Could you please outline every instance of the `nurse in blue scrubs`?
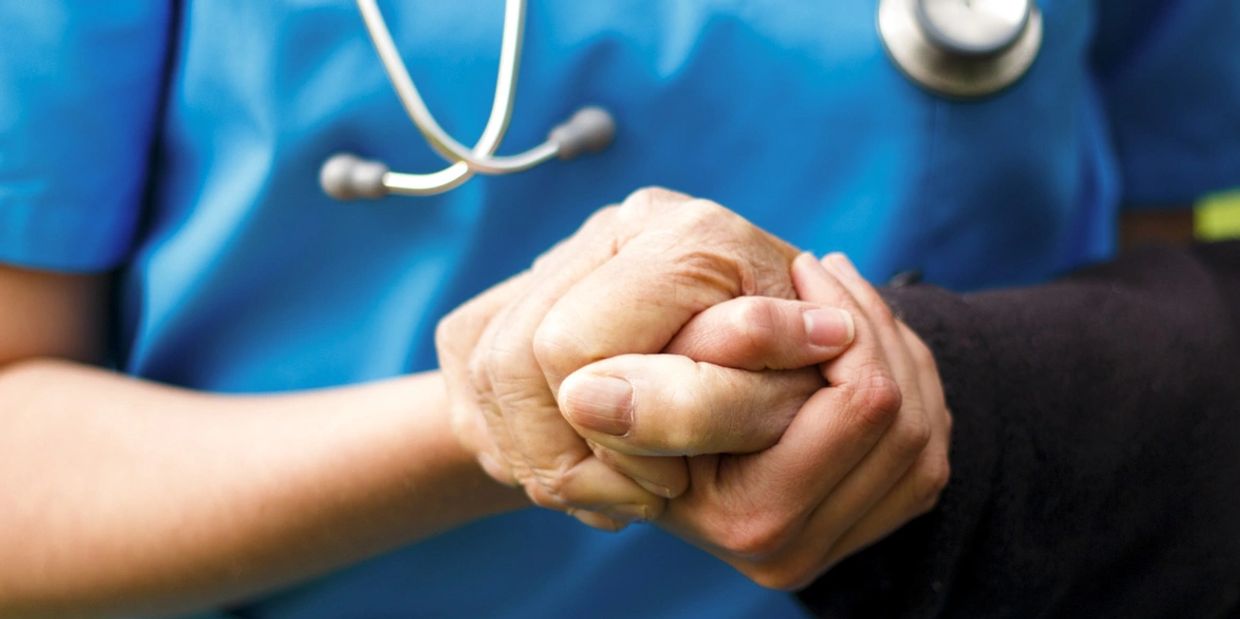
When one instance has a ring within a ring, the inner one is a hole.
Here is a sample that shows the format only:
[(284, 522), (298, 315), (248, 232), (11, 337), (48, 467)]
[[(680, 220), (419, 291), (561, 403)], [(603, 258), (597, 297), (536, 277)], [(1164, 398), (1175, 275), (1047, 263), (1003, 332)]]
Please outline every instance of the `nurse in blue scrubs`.
[[(451, 309), (524, 267), (596, 209), (646, 185), (660, 185), (717, 201), (799, 248), (847, 253), (874, 280), (914, 267), (934, 282), (961, 290), (1032, 281), (1112, 254), (1120, 210), (1181, 204), (1236, 182), (1235, 124), (1216, 111), (1240, 103), (1240, 59), (1233, 42), (1240, 12), (1232, 2), (1042, 1), (1043, 46), (1028, 75), (998, 95), (978, 101), (947, 100), (915, 86), (892, 64), (876, 34), (874, 2), (532, 2), (515, 111), (506, 144), (523, 148), (582, 104), (611, 109), (620, 128), (613, 146), (597, 156), (505, 177), (478, 178), (442, 196), (341, 204), (321, 194), (316, 182), (320, 162), (341, 149), (384, 160), (396, 169), (435, 170), (443, 164), (406, 122), (350, 1), (168, 3), (119, 0), (107, 3), (9, 3), (0, 8), (0, 345), (3, 453), (1, 480), (39, 479), (0, 516), (1, 580), (15, 609), (108, 609), (155, 614), (203, 607), (247, 617), (507, 616), (798, 617), (795, 599), (760, 587), (698, 550), (648, 525), (603, 534), (552, 511), (516, 508), (522, 499), (486, 479), (448, 431), (433, 345), (434, 325)], [(444, 127), (467, 142), (481, 131), (489, 110), (502, 17), (500, 2), (385, 2), (389, 26), (423, 95)], [(291, 586), (287, 575), (323, 574)]]

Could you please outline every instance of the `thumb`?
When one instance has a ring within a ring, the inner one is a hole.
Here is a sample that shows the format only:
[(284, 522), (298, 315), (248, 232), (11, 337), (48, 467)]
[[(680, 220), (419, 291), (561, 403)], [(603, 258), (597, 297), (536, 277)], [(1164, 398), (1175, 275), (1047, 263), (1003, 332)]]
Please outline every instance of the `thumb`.
[(664, 351), (723, 366), (753, 370), (799, 368), (826, 362), (836, 357), (852, 343), (855, 331), (852, 315), (844, 310), (817, 304), (771, 297), (745, 296), (719, 303), (699, 313), (684, 326)]
[(569, 375), (560, 388), (558, 400), (563, 415), (584, 438), (619, 452), (634, 455), (691, 455), (721, 453), (746, 453), (764, 450), (777, 442), (803, 401), (823, 384), (816, 369), (756, 372), (697, 362), (681, 355), (657, 354), (653, 355), (624, 355), (595, 362)]

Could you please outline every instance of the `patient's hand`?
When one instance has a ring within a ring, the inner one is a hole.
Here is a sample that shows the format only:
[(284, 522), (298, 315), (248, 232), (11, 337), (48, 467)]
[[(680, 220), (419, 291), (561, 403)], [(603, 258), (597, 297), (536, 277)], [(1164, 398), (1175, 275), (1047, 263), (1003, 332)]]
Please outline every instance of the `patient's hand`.
[[(700, 393), (665, 378), (682, 374), (695, 364), (675, 355), (625, 355), (596, 362), (568, 376), (558, 393), (565, 415), (606, 461), (615, 463), (616, 457), (689, 455), (690, 486), (684, 495), (670, 502), (658, 524), (724, 559), (760, 584), (781, 588), (800, 587), (844, 557), (877, 540), (934, 506), (947, 479), (950, 420), (934, 360), (920, 339), (894, 317), (876, 293), (840, 254), (826, 259), (826, 270), (809, 256), (799, 257), (792, 272), (802, 299), (848, 309), (856, 319), (855, 343), (821, 370), (830, 385), (818, 390), (802, 407), (806, 392), (792, 388), (783, 407), (764, 410), (747, 404), (756, 392), (726, 391)], [(733, 364), (747, 355), (753, 360), (777, 358), (782, 350), (794, 350), (805, 329), (779, 317), (800, 313), (792, 301), (743, 297), (706, 310), (684, 329), (669, 348), (702, 360)], [(634, 393), (626, 400), (605, 397), (607, 390), (591, 386), (601, 378), (630, 384)], [(731, 321), (729, 315), (746, 315), (773, 319)], [(749, 328), (756, 322), (770, 327), (756, 331)], [(801, 407), (790, 418), (788, 405)]]
[[(629, 197), (622, 206), (600, 210), (577, 233), (541, 258), (528, 272), (465, 305), (443, 321), (436, 333), (441, 362), (454, 405), (454, 424), (463, 443), (479, 454), (479, 461), (495, 479), (521, 485), (537, 505), (568, 510), (588, 524), (613, 529), (630, 520), (657, 518), (667, 499), (685, 490), (688, 472), (682, 459), (615, 454), (586, 444), (561, 415), (555, 394), (566, 376), (589, 363), (627, 353), (658, 353), (670, 345), (687, 322), (703, 310), (745, 294), (790, 299), (795, 295), (788, 269), (796, 250), (716, 204), (661, 190), (642, 190)], [(801, 401), (818, 387), (821, 379), (810, 372), (757, 371), (766, 368), (800, 367), (830, 358), (847, 345), (848, 328), (821, 331), (837, 341), (810, 347), (803, 336), (778, 347), (784, 357), (742, 369), (669, 358), (659, 370), (662, 390), (637, 393), (638, 405), (766, 420), (771, 430), (786, 423)], [(590, 401), (624, 400), (624, 383), (597, 383)]]

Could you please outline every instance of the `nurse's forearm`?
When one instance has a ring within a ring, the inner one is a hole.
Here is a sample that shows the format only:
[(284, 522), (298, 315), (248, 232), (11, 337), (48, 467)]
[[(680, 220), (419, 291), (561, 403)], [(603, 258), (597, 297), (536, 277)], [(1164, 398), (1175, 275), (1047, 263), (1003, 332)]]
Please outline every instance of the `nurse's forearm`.
[(489, 481), (451, 435), (440, 376), (431, 374), (355, 387), (285, 395), (250, 397), (208, 395), (160, 386), (69, 363), (40, 361), (13, 364), (0, 374), (0, 617), (85, 616), (178, 611), (219, 603), (335, 568), (473, 519), (522, 505), (516, 493)]

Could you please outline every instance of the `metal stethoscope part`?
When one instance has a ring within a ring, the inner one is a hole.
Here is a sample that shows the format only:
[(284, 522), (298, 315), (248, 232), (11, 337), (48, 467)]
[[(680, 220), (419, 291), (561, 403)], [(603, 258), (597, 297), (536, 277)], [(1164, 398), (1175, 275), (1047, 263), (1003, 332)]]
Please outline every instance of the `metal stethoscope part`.
[(392, 194), (422, 196), (446, 192), (465, 182), (475, 173), (496, 175), (524, 171), (553, 158), (570, 159), (583, 153), (601, 150), (611, 142), (615, 132), (614, 120), (608, 112), (598, 107), (581, 108), (566, 121), (550, 130), (547, 141), (521, 153), (508, 156), (494, 156), (511, 119), (523, 33), (525, 0), (506, 0), (497, 80), (491, 112), (481, 137), (473, 149), (467, 149), (443, 130), (424, 103), (404, 63), (374, 0), (357, 0), (357, 4), (374, 47), (397, 94), (410, 119), (437, 153), (450, 162), (449, 166), (434, 173), (416, 174), (393, 172), (382, 162), (362, 159), (350, 154), (340, 153), (329, 158), (320, 168), (320, 183), (325, 192), (338, 199), (377, 198)]
[[(522, 153), (506, 156), (494, 155), (511, 119), (524, 26), (525, 0), (506, 0), (499, 66), (490, 117), (477, 144), (470, 150), (445, 133), (425, 105), (398, 51), (375, 0), (356, 0), (367, 30), (387, 74), (408, 116), (433, 149), (451, 164), (435, 173), (416, 174), (393, 172), (384, 163), (339, 153), (328, 159), (320, 168), (320, 182), (325, 192), (338, 199), (377, 198), (391, 194), (432, 195), (449, 191), (478, 173), (494, 175), (524, 171), (556, 157), (564, 160), (608, 147), (614, 136), (616, 126), (609, 112), (597, 107), (585, 107), (551, 130), (546, 141)], [(878, 33), (894, 63), (914, 82), (936, 93), (955, 98), (975, 98), (992, 94), (1014, 83), (1029, 69), (1039, 50), (1042, 38), (1042, 19), (1034, 0), (879, 0)]]
[(981, 97), (995, 93), (1012, 84), (1027, 72), (1039, 52), (1042, 39), (1042, 18), (1034, 0), (879, 0), (878, 23), (880, 37), (893, 61), (912, 81), (937, 94), (962, 99)]

